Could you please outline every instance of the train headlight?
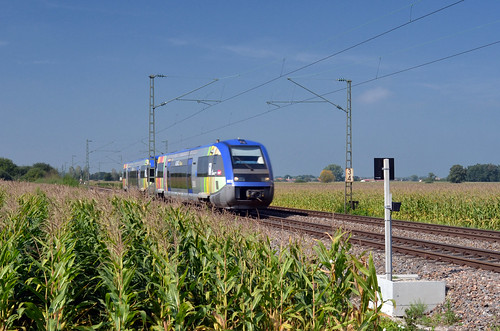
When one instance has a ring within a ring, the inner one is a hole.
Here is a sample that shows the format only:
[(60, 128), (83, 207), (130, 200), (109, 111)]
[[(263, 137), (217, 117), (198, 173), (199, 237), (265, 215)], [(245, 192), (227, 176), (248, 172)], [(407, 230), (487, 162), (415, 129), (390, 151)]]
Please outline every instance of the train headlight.
[(246, 178), (242, 177), (235, 176), (234, 179), (235, 182), (240, 181), (238, 182), (242, 182), (246, 180), (244, 179)]
[(264, 180), (264, 182), (269, 182), (270, 181), (270, 177), (265, 177)]

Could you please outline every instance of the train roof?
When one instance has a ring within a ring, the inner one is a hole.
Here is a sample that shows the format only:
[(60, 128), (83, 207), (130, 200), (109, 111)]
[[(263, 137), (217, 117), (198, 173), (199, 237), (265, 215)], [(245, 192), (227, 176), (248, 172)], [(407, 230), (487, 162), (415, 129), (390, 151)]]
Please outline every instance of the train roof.
[(192, 148), (185, 149), (169, 153), (157, 155), (156, 158), (162, 156), (178, 154), (180, 153), (192, 151), (199, 149), (204, 148), (211, 146), (216, 146), (220, 144), (223, 144), (227, 146), (248, 145), (256, 145), (263, 146), (261, 143), (254, 141), (239, 138), (237, 139), (233, 139), (221, 141), (217, 141), (211, 144), (209, 144)]
[(154, 167), (154, 159), (146, 158), (142, 159), (140, 159), (125, 163), (124, 166), (131, 166), (148, 165), (148, 164), (152, 167)]

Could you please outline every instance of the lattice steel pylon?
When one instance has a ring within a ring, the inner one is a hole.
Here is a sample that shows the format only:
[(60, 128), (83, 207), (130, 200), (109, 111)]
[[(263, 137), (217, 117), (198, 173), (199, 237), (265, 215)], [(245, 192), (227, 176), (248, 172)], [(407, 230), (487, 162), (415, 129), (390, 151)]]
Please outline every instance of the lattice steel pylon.
[(150, 86), (149, 109), (149, 157), (150, 159), (154, 157), (155, 153), (155, 128), (154, 97), (154, 81), (155, 75), (151, 75), (149, 76), (150, 80)]
[(161, 103), (155, 106), (154, 87), (154, 78), (159, 77), (168, 77), (165, 75), (158, 74), (156, 75), (150, 75), (150, 92), (149, 115), (149, 156), (150, 160), (154, 160), (156, 154), (155, 139), (156, 141), (155, 132), (155, 109), (166, 105), (174, 101), (194, 101), (198, 103), (204, 103), (206, 104), (210, 102), (214, 103), (220, 103), (220, 100), (214, 100), (192, 99), (182, 99), (183, 97), (201, 89), (218, 81), (218, 79), (215, 79), (210, 82), (206, 84), (172, 99)]
[(150, 81), (150, 87), (149, 110), (149, 158), (154, 159), (156, 152), (155, 142), (156, 138), (155, 133), (155, 112), (156, 104), (155, 106), (154, 85), (154, 79), (157, 77), (163, 77), (163, 78), (167, 77), (166, 75), (159, 74), (155, 75), (149, 75)]
[[(338, 79), (337, 81), (347, 82), (347, 110), (338, 105), (328, 100), (321, 95), (294, 81), (294, 80), (288, 77), (288, 80), (311, 93), (320, 98), (325, 102), (329, 103), (346, 113), (346, 144), (345, 183), (344, 206), (344, 213), (347, 213), (347, 201), (349, 201), (350, 208), (354, 209), (357, 202), (352, 202), (352, 183), (354, 179), (353, 177), (352, 158), (352, 132), (351, 109), (351, 85), (352, 81), (347, 79)], [(266, 103), (276, 105), (280, 103), (295, 103), (318, 102), (316, 101), (300, 101), (296, 102), (292, 101), (269, 101)]]
[[(355, 208), (352, 198), (353, 170), (352, 159), (352, 133), (351, 98), (351, 80), (342, 79), (339, 81), (343, 81), (347, 82), (347, 98), (346, 121), (346, 159), (345, 169), (346, 173), (345, 184), (345, 191), (344, 198), (345, 196), (344, 207), (344, 213), (348, 212), (347, 211), (347, 206), (349, 202), (349, 208)], [(348, 174), (350, 175), (351, 178), (348, 178)]]
[(89, 148), (89, 143), (93, 141), (88, 139), (86, 141), (86, 164), (85, 168), (86, 170), (85, 179), (85, 183), (87, 186), (87, 187), (89, 186), (90, 174), (90, 164), (89, 157), (90, 153)]

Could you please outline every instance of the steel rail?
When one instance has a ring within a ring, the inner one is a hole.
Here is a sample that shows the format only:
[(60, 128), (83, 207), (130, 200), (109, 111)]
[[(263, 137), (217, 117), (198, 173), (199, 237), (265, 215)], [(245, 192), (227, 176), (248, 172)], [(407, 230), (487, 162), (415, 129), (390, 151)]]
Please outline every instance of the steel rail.
[[(453, 263), (496, 272), (500, 272), (500, 252), (479, 249), (412, 239), (401, 237), (393, 236), (393, 251), (404, 254), (412, 255), (434, 260)], [(264, 216), (261, 214), (258, 222), (285, 230), (306, 233), (316, 237), (324, 237), (333, 235), (334, 230), (331, 226), (283, 218), (275, 216)], [(346, 232), (352, 235), (349, 242), (380, 249), (384, 249), (385, 247), (383, 234), (354, 230)]]
[[(453, 237), (457, 237), (494, 242), (500, 242), (500, 231), (478, 229), (452, 226), (399, 220), (392, 220), (392, 227), (399, 229), (439, 235), (445, 235)], [(308, 216), (314, 216), (328, 218), (333, 218), (340, 221), (346, 221), (383, 227), (385, 222), (382, 218), (326, 212), (309, 210), (305, 210), (293, 208), (277, 207), (273, 206), (266, 209), (272, 211), (290, 213), (295, 215)]]

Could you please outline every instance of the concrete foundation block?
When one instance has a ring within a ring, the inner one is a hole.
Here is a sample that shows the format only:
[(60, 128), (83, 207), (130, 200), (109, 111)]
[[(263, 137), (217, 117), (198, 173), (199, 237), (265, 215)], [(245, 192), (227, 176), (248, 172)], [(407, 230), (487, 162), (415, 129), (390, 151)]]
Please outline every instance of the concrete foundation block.
[(382, 312), (391, 316), (404, 316), (406, 310), (413, 304), (422, 303), (427, 306), (427, 311), (429, 311), (445, 301), (445, 281), (430, 281), (418, 279), (418, 275), (393, 275), (392, 281), (386, 279), (386, 275), (378, 275), (377, 277), (383, 300), (393, 299), (395, 302), (395, 307), (390, 300), (382, 305)]

